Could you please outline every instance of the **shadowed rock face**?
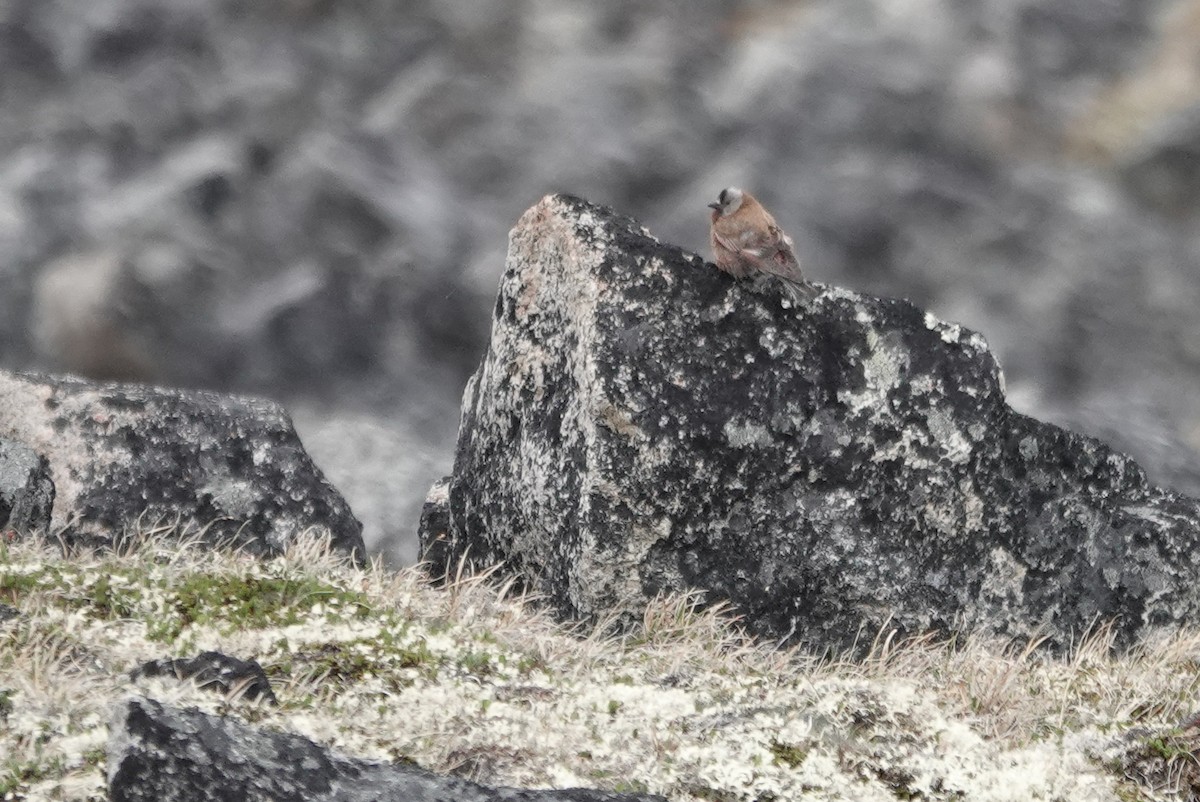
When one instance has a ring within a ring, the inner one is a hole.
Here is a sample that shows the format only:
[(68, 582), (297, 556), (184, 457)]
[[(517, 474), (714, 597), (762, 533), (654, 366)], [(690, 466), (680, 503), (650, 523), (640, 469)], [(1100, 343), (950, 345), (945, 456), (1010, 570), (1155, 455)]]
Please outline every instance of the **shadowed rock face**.
[(889, 622), (905, 632), (970, 629), (1021, 637), (1043, 632), (1060, 646), (1100, 619), (1116, 618), (1122, 643), (1151, 627), (1193, 619), (1200, 610), (1200, 506), (1192, 499), (1149, 486), (1139, 465), (1099, 442), (1013, 412), (1006, 403), (1000, 372), (981, 335), (938, 320), (906, 301), (870, 297), (834, 287), (794, 310), (774, 291), (741, 286), (695, 256), (660, 243), (628, 219), (571, 197), (548, 197), (526, 213), (513, 231), (487, 353), (465, 391), (454, 473), (425, 511), (421, 546), (437, 571), (464, 556), (477, 567), (502, 561), (566, 616), (594, 617), (615, 609), (632, 617), (658, 591), (700, 588), (709, 600), (734, 600), (751, 630), (766, 637), (840, 647)]
[(203, 392), (174, 391), (130, 384), (99, 384), (61, 377), (0, 373), (0, 436), (25, 445), (48, 461), (54, 492), (50, 527), (67, 542), (102, 543), (138, 525), (170, 524), (185, 534), (201, 533), (211, 542), (229, 542), (261, 554), (277, 553), (308, 528), (329, 533), (335, 547), (363, 556), (361, 526), (340, 494), (311, 462), (283, 409), (271, 402)]
[(109, 794), (113, 802), (206, 802), (229, 799), (270, 799), (279, 802), (347, 802), (383, 800), (425, 802), (664, 802), (661, 796), (612, 793), (582, 789), (548, 790), (494, 789), (456, 778), (439, 776), (413, 765), (382, 763), (339, 756), (303, 737), (260, 730), (197, 711), (169, 708), (147, 699), (133, 699), (116, 709), (108, 747)]

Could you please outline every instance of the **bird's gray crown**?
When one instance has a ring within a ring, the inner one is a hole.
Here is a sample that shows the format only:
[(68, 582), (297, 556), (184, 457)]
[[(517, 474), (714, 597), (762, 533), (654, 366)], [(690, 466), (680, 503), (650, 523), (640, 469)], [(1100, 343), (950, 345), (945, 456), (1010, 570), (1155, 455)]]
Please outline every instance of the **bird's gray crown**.
[(737, 211), (741, 204), (743, 199), (743, 191), (739, 188), (734, 186), (730, 186), (721, 191), (718, 199), (725, 215), (732, 214)]

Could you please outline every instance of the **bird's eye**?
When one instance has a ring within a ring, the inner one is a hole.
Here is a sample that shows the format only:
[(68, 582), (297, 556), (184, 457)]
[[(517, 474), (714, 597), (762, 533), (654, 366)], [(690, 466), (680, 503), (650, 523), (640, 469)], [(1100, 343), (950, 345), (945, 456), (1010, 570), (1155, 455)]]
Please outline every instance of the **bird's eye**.
[(727, 190), (722, 189), (719, 194), (718, 201), (721, 205), (726, 205), (728, 201), (727, 200)]

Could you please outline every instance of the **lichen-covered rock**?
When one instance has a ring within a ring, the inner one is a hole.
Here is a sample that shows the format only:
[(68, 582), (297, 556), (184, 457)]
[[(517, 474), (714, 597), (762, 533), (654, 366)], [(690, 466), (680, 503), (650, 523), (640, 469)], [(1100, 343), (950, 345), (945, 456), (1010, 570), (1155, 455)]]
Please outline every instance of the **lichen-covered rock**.
[(735, 282), (695, 256), (654, 240), (630, 220), (570, 197), (544, 198), (513, 229), (488, 352), (467, 387), (454, 470), (445, 504), (431, 503), (423, 521), (445, 520), (444, 533), (422, 530), (423, 547), (435, 573), (464, 556), (478, 567), (502, 562), (564, 614), (596, 618), (614, 610), (632, 617), (659, 591), (700, 588), (710, 600), (732, 599), (752, 631), (771, 638), (841, 646), (888, 624), (906, 632), (970, 629), (1021, 637), (1044, 633), (1061, 645), (1102, 619), (1113, 618), (1125, 643), (1148, 627), (1195, 619), (1200, 612), (1200, 504), (1149, 485), (1137, 464), (1099, 442), (1016, 413), (1005, 402), (1001, 374), (981, 335), (938, 320), (909, 303), (831, 288), (799, 308)]
[(6, 532), (27, 533), (33, 531), (46, 531), (49, 525), (55, 496), (54, 484), (50, 476), (47, 460), (23, 444), (6, 439), (0, 439), (0, 530)]
[(227, 799), (269, 799), (280, 802), (350, 802), (387, 799), (408, 802), (620, 802), (662, 802), (663, 797), (640, 794), (622, 794), (582, 789), (548, 790), (491, 789), (462, 779), (440, 776), (410, 764), (387, 764), (341, 757), (300, 736), (260, 730), (194, 710), (171, 709), (152, 700), (134, 698), (116, 708), (108, 748), (109, 795), (112, 802), (204, 802)]
[(103, 543), (143, 525), (169, 524), (181, 535), (202, 534), (206, 540), (246, 547), (256, 553), (278, 553), (305, 530), (330, 534), (334, 547), (362, 556), (361, 526), (340, 494), (310, 460), (284, 411), (274, 402), (196, 391), (177, 391), (130, 384), (99, 384), (64, 377), (0, 373), (0, 437), (20, 442), (47, 458), (56, 493), (51, 527), (68, 542)]

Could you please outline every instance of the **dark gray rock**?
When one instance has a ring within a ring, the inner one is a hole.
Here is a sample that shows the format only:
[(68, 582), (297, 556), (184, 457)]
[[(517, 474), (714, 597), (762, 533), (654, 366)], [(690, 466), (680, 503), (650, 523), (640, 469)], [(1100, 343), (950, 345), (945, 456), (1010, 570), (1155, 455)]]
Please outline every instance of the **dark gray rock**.
[(0, 623), (8, 620), (17, 618), (20, 614), (19, 610), (8, 605), (0, 603)]
[(974, 630), (1023, 638), (1042, 633), (1062, 646), (1098, 621), (1113, 618), (1122, 644), (1155, 626), (1194, 621), (1200, 612), (1200, 502), (1151, 486), (1137, 464), (1098, 441), (1016, 413), (1006, 403), (1000, 371), (981, 335), (937, 319), (906, 301), (876, 298), (833, 287), (799, 309), (735, 283), (699, 258), (651, 238), (632, 221), (570, 197), (544, 198), (513, 229), (488, 352), (467, 387), (454, 469), (443, 504), (432, 498), (421, 539), (434, 575), (463, 557), (479, 568), (501, 562), (563, 614), (596, 618), (615, 610), (634, 618), (655, 593), (700, 588), (709, 600), (731, 599), (752, 631), (768, 638), (840, 647), (887, 624), (905, 632)]
[(434, 483), (427, 495), (422, 509), (418, 527), (420, 539), (420, 547), (425, 556), (434, 556), (435, 563), (434, 567), (435, 571), (454, 568), (447, 561), (447, 555), (443, 553), (443, 549), (450, 547), (451, 520), (449, 502), (449, 495), (451, 483), (451, 476)]
[(172, 524), (179, 536), (201, 534), (207, 542), (233, 544), (261, 554), (278, 553), (305, 530), (329, 534), (335, 547), (362, 557), (361, 526), (346, 503), (310, 460), (282, 408), (272, 402), (197, 391), (175, 391), (139, 385), (92, 383), (65, 377), (0, 373), (0, 436), (25, 444), (47, 457), (56, 492), (52, 526), (68, 542), (107, 542), (141, 525)]
[(49, 529), (55, 494), (54, 484), (51, 478), (47, 459), (23, 444), (7, 439), (0, 439), (0, 532), (14, 532), (22, 534), (34, 531), (45, 532)]
[(269, 799), (279, 802), (370, 802), (387, 799), (408, 802), (650, 802), (663, 797), (639, 794), (622, 794), (582, 789), (550, 790), (491, 789), (464, 780), (436, 775), (413, 765), (371, 762), (339, 756), (303, 737), (256, 729), (197, 711), (169, 708), (147, 699), (132, 699), (117, 706), (110, 730), (107, 772), (111, 802), (206, 802), (229, 799)]
[(278, 704), (269, 680), (260, 664), (253, 660), (246, 661), (215, 651), (206, 651), (193, 658), (167, 658), (146, 662), (131, 672), (131, 678), (136, 680), (145, 677), (171, 677), (181, 680), (190, 680), (200, 687), (224, 694), (234, 693), (252, 701), (262, 698), (269, 704)]

